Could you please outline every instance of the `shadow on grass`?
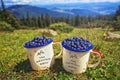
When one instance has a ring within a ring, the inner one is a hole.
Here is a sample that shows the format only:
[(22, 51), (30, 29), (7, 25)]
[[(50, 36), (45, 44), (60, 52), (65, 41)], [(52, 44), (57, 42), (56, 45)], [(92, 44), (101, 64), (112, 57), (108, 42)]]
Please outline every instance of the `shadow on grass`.
[(24, 72), (28, 72), (33, 71), (30, 64), (29, 60), (27, 60), (29, 59), (25, 60), (19, 63), (15, 66), (13, 71), (18, 72), (22, 72), (20, 71)]
[[(31, 66), (29, 60), (27, 60), (29, 59), (25, 60), (19, 63), (14, 67), (13, 71), (18, 72), (29, 72), (34, 71)], [(60, 58), (61, 59), (57, 59), (56, 58), (55, 63), (50, 69), (50, 72), (54, 73), (58, 73), (63, 72), (67, 74), (70, 74), (64, 70), (62, 64), (62, 59)]]
[(63, 68), (62, 63), (62, 59), (60, 58), (61, 59), (56, 59), (55, 62), (55, 64), (51, 67), (51, 71), (54, 73), (64, 72), (67, 73)]

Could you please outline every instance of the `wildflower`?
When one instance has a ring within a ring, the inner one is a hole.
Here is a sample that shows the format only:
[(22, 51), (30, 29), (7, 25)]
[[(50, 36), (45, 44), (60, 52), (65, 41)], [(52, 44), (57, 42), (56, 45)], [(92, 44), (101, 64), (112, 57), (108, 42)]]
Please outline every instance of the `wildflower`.
[(7, 51), (7, 48), (2, 48), (2, 51)]

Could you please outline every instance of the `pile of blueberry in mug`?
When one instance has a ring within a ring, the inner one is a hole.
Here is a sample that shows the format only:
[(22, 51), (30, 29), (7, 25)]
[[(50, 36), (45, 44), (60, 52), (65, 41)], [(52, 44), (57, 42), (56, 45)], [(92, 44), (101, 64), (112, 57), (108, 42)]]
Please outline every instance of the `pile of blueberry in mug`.
[(62, 46), (67, 49), (70, 50), (78, 52), (81, 52), (88, 51), (93, 48), (93, 47), (92, 43), (87, 40), (84, 39), (80, 37), (73, 37), (65, 39), (62, 43)]
[(44, 36), (40, 36), (42, 37), (36, 37), (33, 39), (29, 41), (24, 44), (24, 47), (29, 48), (33, 48), (37, 47), (44, 46), (52, 42), (53, 40), (51, 38), (47, 38)]

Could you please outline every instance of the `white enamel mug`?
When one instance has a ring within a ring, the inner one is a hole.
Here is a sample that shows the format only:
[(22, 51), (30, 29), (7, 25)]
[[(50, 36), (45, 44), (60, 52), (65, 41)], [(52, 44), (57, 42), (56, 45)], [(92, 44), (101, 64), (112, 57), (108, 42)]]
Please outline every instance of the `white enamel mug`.
[(61, 54), (61, 51), (60, 54), (56, 55), (58, 56), (54, 56), (53, 45), (54, 44), (61, 44), (59, 42), (55, 42), (55, 43), (52, 42), (48, 44), (47, 45), (33, 48), (27, 48), (27, 52), (29, 60), (31, 64), (33, 70), (44, 70), (49, 68), (55, 63), (55, 59), (59, 57)]
[[(99, 51), (90, 49), (91, 50), (80, 52), (73, 51), (68, 49), (62, 44), (63, 50), (63, 54), (62, 59), (63, 67), (66, 71), (71, 73), (76, 74), (82, 73), (86, 71), (87, 67), (94, 67), (98, 66), (99, 62), (100, 64), (101, 58), (101, 53)], [(90, 52), (97, 54), (99, 57), (98, 63), (97, 61), (95, 64), (88, 64), (90, 55)]]

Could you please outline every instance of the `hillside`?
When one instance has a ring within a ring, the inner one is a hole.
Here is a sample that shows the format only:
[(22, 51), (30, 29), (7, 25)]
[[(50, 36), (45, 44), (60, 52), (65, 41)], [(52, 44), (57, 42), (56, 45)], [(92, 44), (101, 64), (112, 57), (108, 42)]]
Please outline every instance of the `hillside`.
[(73, 16), (71, 14), (65, 13), (56, 12), (51, 10), (49, 10), (45, 8), (41, 8), (33, 6), (27, 5), (16, 5), (12, 6), (6, 9), (8, 9), (11, 13), (12, 11), (12, 15), (13, 14), (19, 18), (23, 17), (24, 15), (25, 17), (28, 12), (31, 17), (34, 16), (40, 16), (41, 14), (45, 15), (43, 14), (50, 14), (48, 15), (57, 17), (62, 16)]
[(54, 9), (50, 9), (57, 12), (66, 13), (67, 13), (71, 14), (75, 16), (75, 15), (86, 16), (94, 16), (101, 15), (97, 12), (95, 12), (91, 10), (85, 9), (65, 9), (53, 8)]

